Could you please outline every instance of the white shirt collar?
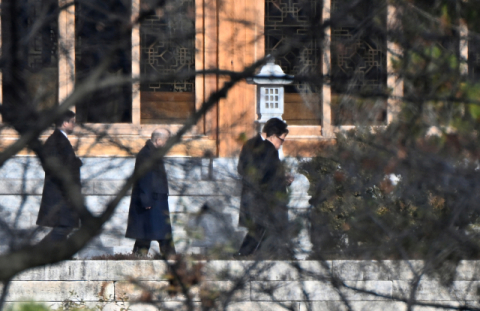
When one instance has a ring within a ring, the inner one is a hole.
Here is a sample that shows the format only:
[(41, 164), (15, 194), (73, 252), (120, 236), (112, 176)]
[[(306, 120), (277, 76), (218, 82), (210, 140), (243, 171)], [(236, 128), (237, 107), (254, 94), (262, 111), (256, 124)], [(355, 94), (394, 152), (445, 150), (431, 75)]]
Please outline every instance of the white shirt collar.
[(60, 132), (64, 134), (63, 135), (68, 139), (68, 137), (66, 133), (67, 132), (63, 132), (65, 131), (59, 129)]

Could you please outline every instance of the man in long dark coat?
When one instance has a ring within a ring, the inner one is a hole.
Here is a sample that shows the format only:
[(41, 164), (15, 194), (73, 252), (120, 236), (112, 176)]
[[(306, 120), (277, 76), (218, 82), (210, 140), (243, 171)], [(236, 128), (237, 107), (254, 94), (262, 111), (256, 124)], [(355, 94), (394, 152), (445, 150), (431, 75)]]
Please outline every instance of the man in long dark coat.
[[(139, 255), (147, 255), (152, 240), (158, 241), (162, 255), (166, 257), (175, 254), (175, 250), (172, 238), (172, 228), (170, 223), (168, 199), (168, 181), (164, 163), (162, 159), (156, 161), (153, 167), (134, 184), (131, 197), (126, 237), (136, 239), (132, 253)], [(135, 171), (144, 163), (151, 160), (152, 154), (166, 143), (170, 135), (169, 131), (164, 129), (158, 129), (153, 132), (151, 137), (137, 155), (135, 165)]]
[[(47, 171), (46, 171), (41, 203), (36, 224), (40, 226), (53, 227), (52, 231), (42, 240), (55, 243), (66, 239), (68, 235), (74, 228), (79, 226), (79, 217), (74, 208), (72, 202), (68, 197), (64, 188), (64, 183)], [(68, 111), (61, 117), (55, 123), (56, 128), (50, 137), (45, 141), (43, 152), (44, 160), (58, 165), (60, 171), (74, 183), (74, 186), (80, 187), (80, 169), (82, 162), (76, 155), (67, 135), (72, 133), (75, 125), (75, 113)]]
[(271, 118), (264, 126), (262, 135), (257, 135), (246, 142), (241, 151), (237, 169), (242, 178), (242, 188), (239, 225), (248, 228), (248, 232), (240, 248), (238, 255), (240, 257), (250, 255), (258, 251), (266, 258), (278, 259), (291, 257), (287, 247), (288, 211), (287, 206), (288, 200), (286, 187), (293, 181), (292, 177), (287, 176), (279, 156), (278, 151), (282, 145), (288, 133), (287, 125), (279, 119)]

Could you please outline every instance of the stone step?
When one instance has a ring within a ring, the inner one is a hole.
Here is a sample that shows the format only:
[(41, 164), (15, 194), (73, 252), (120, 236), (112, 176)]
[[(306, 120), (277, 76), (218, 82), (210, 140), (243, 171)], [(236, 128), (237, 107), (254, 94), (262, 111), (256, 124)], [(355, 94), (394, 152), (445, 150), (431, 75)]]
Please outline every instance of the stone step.
[[(241, 261), (214, 260), (188, 262), (187, 269), (193, 273), (193, 264), (202, 265), (200, 284), (189, 285), (189, 293), (197, 308), (203, 300), (200, 296), (201, 290), (207, 290), (220, 296), (217, 302), (223, 302), (225, 297), (232, 288), (236, 288), (235, 294), (229, 297), (232, 303), (227, 310), (238, 310), (233, 307), (251, 308), (247, 310), (279, 310), (281, 305), (295, 305), (296, 310), (340, 310), (346, 310), (343, 299), (347, 299), (351, 307), (357, 307), (361, 310), (400, 310), (404, 303), (393, 298), (408, 300), (411, 294), (412, 280), (425, 269), (428, 264), (421, 261), (361, 261), (335, 260), (322, 262), (312, 261), (291, 262), (287, 261)], [(108, 303), (115, 310), (114, 306), (128, 299), (129, 304), (138, 304), (146, 290), (152, 290), (152, 300), (170, 303), (178, 302), (177, 308), (186, 300), (183, 294), (168, 296), (165, 291), (168, 285), (167, 267), (165, 262), (160, 260), (71, 260), (52, 265), (39, 267), (24, 272), (13, 279), (6, 301), (11, 303), (32, 300), (58, 304), (67, 300), (83, 301), (90, 306), (104, 306)], [(457, 268), (457, 275), (450, 286), (442, 285), (440, 280), (425, 276), (421, 279), (415, 296), (416, 300), (423, 303), (440, 305), (479, 307), (477, 289), (480, 284), (479, 261), (462, 261)], [(336, 282), (338, 289), (331, 282), (331, 275), (337, 276), (343, 283)], [(135, 280), (137, 285), (132, 284), (129, 280)], [(424, 310), (420, 306), (414, 309)]]

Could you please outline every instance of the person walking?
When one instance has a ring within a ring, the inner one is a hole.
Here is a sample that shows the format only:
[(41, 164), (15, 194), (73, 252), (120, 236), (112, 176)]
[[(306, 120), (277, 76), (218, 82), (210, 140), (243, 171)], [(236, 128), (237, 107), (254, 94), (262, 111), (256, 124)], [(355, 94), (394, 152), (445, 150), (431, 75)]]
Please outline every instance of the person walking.
[[(67, 238), (74, 228), (79, 227), (80, 220), (71, 200), (66, 193), (65, 184), (58, 178), (53, 175), (50, 170), (45, 170), (45, 176), (44, 185), (41, 202), (36, 224), (40, 226), (50, 227), (54, 228), (44, 238), (41, 242), (59, 242)], [(74, 150), (67, 136), (72, 133), (75, 125), (75, 112), (68, 111), (55, 122), (55, 130), (46, 141), (43, 148), (43, 152), (44, 160), (54, 165), (58, 166), (58, 171), (73, 182), (75, 186), (81, 187), (80, 176), (80, 169), (82, 162), (75, 154)]]
[[(172, 229), (169, 214), (168, 195), (169, 193), (167, 176), (163, 159), (159, 159), (154, 164), (151, 169), (144, 174), (133, 186), (129, 211), (128, 222), (126, 237), (136, 239), (133, 250), (134, 254), (145, 256), (148, 253), (152, 239), (158, 241), (162, 255), (166, 258), (171, 255), (175, 255), (175, 249), (172, 237)], [(147, 140), (145, 145), (136, 156), (135, 167), (135, 173), (140, 166), (146, 162), (151, 161), (152, 157), (156, 150), (164, 145), (170, 136), (170, 132), (165, 129), (157, 129), (151, 134), (151, 139)]]
[(284, 142), (288, 133), (287, 124), (278, 118), (272, 118), (266, 122), (262, 134), (257, 135), (246, 142), (241, 151), (237, 169), (242, 179), (242, 188), (240, 210), (239, 225), (247, 228), (248, 232), (242, 244), (236, 257), (245, 257), (259, 252), (264, 258), (275, 259), (291, 258), (287, 247), (288, 239), (288, 211), (287, 207), (288, 199), (286, 187), (293, 182), (293, 177), (286, 175), (283, 165), (279, 158), (278, 151)]

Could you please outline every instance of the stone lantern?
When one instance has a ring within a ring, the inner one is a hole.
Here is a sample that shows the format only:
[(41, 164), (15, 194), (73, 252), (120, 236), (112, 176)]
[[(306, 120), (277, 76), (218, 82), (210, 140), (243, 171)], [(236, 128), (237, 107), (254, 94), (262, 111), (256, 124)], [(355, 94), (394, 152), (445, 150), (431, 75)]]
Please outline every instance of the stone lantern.
[(265, 65), (261, 69), (260, 73), (253, 77), (247, 80), (248, 83), (257, 85), (257, 108), (258, 120), (256, 121), (258, 125), (258, 131), (261, 132), (265, 123), (271, 118), (275, 117), (281, 119), (284, 112), (284, 85), (291, 84), (293, 81), (293, 76), (285, 74), (279, 65), (274, 64), (274, 58), (270, 57)]

